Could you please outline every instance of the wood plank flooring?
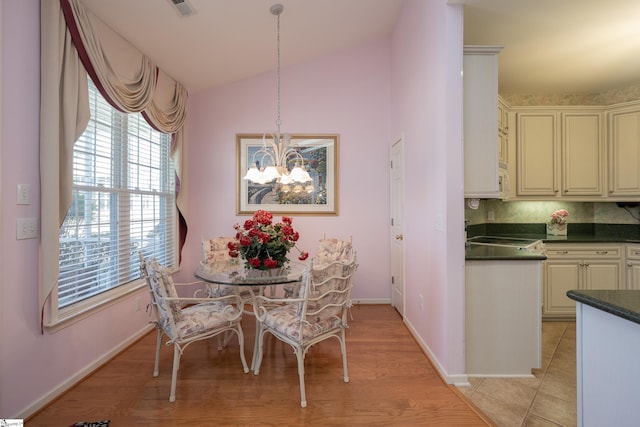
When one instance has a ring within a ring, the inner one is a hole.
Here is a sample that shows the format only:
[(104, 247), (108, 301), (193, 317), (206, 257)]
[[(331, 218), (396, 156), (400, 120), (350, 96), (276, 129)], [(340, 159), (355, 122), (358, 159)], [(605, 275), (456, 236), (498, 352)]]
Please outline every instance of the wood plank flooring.
[[(494, 424), (474, 407), (456, 388), (445, 384), (408, 331), (397, 312), (388, 305), (359, 305), (352, 308), (353, 319), (347, 332), (347, 346), (350, 383), (343, 383), (340, 349), (337, 340), (329, 340), (312, 347), (306, 358), (306, 384), (308, 408), (300, 408), (296, 359), (290, 347), (267, 335), (264, 360), (259, 375), (243, 374), (239, 357), (237, 340), (232, 339), (228, 347), (218, 352), (216, 339), (195, 343), (187, 348), (182, 358), (178, 379), (175, 403), (168, 403), (173, 348), (162, 348), (159, 378), (152, 377), (155, 337), (155, 331), (145, 336), (61, 397), (25, 422), (26, 426), (68, 426), (79, 421), (111, 420), (110, 427), (128, 426), (306, 426), (484, 426)], [(256, 323), (251, 315), (243, 319), (247, 362), (251, 360)]]

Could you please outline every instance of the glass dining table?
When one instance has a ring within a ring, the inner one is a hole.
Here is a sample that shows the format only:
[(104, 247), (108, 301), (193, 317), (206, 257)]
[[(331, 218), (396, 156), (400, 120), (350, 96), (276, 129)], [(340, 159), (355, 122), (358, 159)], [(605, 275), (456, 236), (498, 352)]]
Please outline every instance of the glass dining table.
[[(259, 270), (246, 268), (243, 262), (233, 263), (226, 262), (222, 263), (205, 264), (201, 263), (194, 274), (196, 278), (208, 283), (215, 285), (222, 285), (231, 286), (239, 296), (246, 291), (251, 297), (247, 303), (251, 303), (251, 311), (245, 312), (253, 314), (253, 297), (257, 295), (264, 295), (265, 289), (269, 288), (273, 289), (278, 285), (291, 284), (301, 282), (304, 270), (308, 265), (308, 263), (296, 262), (289, 262), (287, 267), (267, 270)], [(256, 318), (256, 332), (251, 369), (253, 372), (256, 362), (259, 339), (258, 333), (259, 333), (258, 321)]]

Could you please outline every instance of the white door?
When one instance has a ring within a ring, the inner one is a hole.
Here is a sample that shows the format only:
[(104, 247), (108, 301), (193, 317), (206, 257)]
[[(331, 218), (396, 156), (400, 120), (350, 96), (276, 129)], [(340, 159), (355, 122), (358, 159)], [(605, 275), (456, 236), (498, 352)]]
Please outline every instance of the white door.
[(404, 181), (403, 162), (403, 142), (401, 137), (391, 147), (390, 199), (391, 207), (391, 257), (392, 291), (392, 304), (401, 315), (404, 316), (404, 254), (403, 231), (404, 192), (403, 185)]

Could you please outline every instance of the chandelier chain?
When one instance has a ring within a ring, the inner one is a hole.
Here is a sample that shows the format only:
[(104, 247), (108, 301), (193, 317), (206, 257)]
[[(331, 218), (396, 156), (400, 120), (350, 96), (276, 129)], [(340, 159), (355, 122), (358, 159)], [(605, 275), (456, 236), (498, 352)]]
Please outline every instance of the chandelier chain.
[(276, 117), (277, 134), (278, 142), (280, 139), (281, 119), (280, 112), (280, 12), (276, 13), (277, 19), (277, 71), (276, 75), (277, 95), (277, 119)]

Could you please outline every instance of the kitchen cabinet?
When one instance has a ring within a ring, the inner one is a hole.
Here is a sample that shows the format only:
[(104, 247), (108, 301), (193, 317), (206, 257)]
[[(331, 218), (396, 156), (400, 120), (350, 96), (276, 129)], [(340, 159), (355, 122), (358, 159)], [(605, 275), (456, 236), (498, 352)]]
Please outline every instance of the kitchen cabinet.
[(464, 188), (465, 198), (500, 198), (498, 154), (497, 132), (496, 125), (498, 121), (498, 54), (502, 48), (498, 46), (464, 46), (464, 55), (463, 88), (464, 138)]
[(465, 333), (466, 373), (470, 376), (482, 376), (533, 377), (531, 369), (541, 367), (541, 304), (542, 260), (480, 260), (465, 262)]
[(627, 245), (626, 250), (626, 289), (633, 290), (640, 290), (640, 245)]
[(498, 110), (497, 114), (498, 118), (498, 157), (499, 167), (503, 169), (507, 169), (509, 160), (508, 153), (509, 123), (509, 108), (501, 97), (498, 97)]
[(573, 318), (575, 314), (575, 302), (566, 296), (566, 292), (573, 289), (584, 290), (592, 290), (621, 289), (623, 273), (622, 266), (622, 245), (610, 244), (566, 244), (546, 243), (546, 250), (547, 260), (545, 264), (543, 291), (543, 318)]
[(605, 154), (603, 116), (602, 111), (580, 110), (573, 109), (562, 111), (541, 109), (534, 111), (522, 111), (518, 113), (517, 166), (517, 196), (522, 197), (530, 196), (541, 197), (546, 199), (580, 197), (602, 197), (604, 193), (604, 158)]
[(603, 114), (598, 111), (561, 112), (562, 124), (561, 152), (562, 178), (561, 185), (563, 197), (584, 196), (596, 196), (600, 197), (604, 195), (604, 179), (605, 139)]
[(638, 396), (640, 392), (640, 365), (637, 360), (640, 349), (640, 310), (637, 294), (633, 291), (620, 290), (612, 292), (599, 292), (577, 291), (570, 294), (576, 302), (576, 382), (577, 426), (638, 426)]
[(556, 196), (558, 176), (559, 155), (558, 144), (559, 134), (557, 114), (551, 111), (536, 111), (532, 112), (516, 112), (517, 120), (517, 161), (517, 185), (516, 196), (544, 196), (551, 198)]
[(612, 109), (608, 112), (609, 138), (608, 144), (609, 156), (609, 197), (616, 197), (640, 196), (640, 105), (632, 105)]

